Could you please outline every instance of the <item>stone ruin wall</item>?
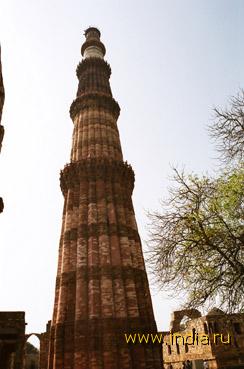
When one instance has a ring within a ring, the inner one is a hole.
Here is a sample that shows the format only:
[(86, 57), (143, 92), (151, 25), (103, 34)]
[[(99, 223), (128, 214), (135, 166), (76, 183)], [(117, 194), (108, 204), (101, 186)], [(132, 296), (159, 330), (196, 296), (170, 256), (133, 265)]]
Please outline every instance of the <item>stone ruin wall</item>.
[[(197, 369), (201, 367), (203, 360), (208, 361), (209, 369), (224, 368), (244, 368), (244, 314), (232, 314), (216, 313), (203, 316), (195, 311), (192, 316), (187, 310), (172, 313), (171, 330), (165, 334), (164, 341), (168, 343), (163, 345), (164, 369), (182, 369), (183, 363), (189, 360), (193, 363), (193, 369)], [(210, 340), (210, 344), (186, 345), (181, 338), (178, 341), (178, 345), (176, 345), (175, 338), (173, 346), (170, 336), (174, 333), (183, 337), (192, 333), (194, 329), (195, 333), (207, 334)], [(228, 333), (231, 338), (231, 344), (224, 344), (220, 342), (216, 344), (213, 343), (213, 337), (214, 333), (223, 334), (223, 341), (228, 341)], [(190, 318), (183, 327), (180, 321), (186, 316)]]
[(0, 312), (0, 369), (8, 369), (12, 368), (17, 369), (23, 369), (23, 362), (25, 339), (25, 312)]

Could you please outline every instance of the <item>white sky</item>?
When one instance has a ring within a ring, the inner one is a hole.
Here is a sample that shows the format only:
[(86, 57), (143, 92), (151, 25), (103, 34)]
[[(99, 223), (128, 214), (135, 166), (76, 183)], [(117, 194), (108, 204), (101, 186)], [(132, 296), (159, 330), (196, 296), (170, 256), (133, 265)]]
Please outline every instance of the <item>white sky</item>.
[[(199, 173), (213, 170), (217, 163), (212, 159), (215, 155), (205, 127), (211, 121), (213, 105), (225, 106), (228, 97), (244, 86), (244, 51), (243, 47), (244, 25), (244, 2), (240, 0), (139, 0), (80, 1), (76, 0), (0, 0), (0, 39), (2, 46), (2, 59), (6, 98), (2, 122), (6, 130), (0, 161), (0, 194), (4, 197), (5, 209), (0, 218), (0, 310), (26, 310), (27, 332), (41, 332), (52, 315), (59, 238), (60, 234), (63, 200), (59, 185), (59, 172), (69, 160), (71, 145), (72, 123), (69, 117), (69, 107), (75, 96), (78, 84), (75, 73), (76, 66), (81, 59), (80, 48), (84, 41), (83, 32), (90, 24), (100, 28), (107, 51), (106, 59), (112, 67), (111, 88), (122, 109), (118, 123), (125, 160), (132, 164), (136, 177), (136, 184), (133, 198), (141, 237), (146, 240), (146, 209), (155, 210), (159, 205), (159, 199), (166, 195), (171, 173), (170, 164), (186, 167)], [(178, 304), (152, 289), (153, 300), (158, 329), (164, 330), (168, 329), (170, 313)]]

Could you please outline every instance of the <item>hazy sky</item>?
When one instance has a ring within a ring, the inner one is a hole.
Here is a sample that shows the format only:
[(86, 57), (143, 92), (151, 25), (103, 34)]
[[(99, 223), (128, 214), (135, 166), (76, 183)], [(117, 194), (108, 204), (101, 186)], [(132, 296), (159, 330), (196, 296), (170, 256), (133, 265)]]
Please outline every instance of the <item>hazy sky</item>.
[[(68, 0), (0, 0), (0, 39), (2, 46), (2, 59), (6, 98), (2, 122), (6, 130), (0, 161), (0, 193), (5, 202), (4, 212), (0, 217), (0, 310), (26, 310), (27, 332), (44, 332), (46, 322), (51, 319), (52, 313), (63, 200), (59, 185), (59, 172), (69, 160), (71, 145), (72, 123), (69, 117), (69, 107), (75, 96), (78, 84), (75, 72), (76, 66), (81, 59), (80, 48), (84, 41), (83, 30), (93, 24), (101, 30), (103, 41), (107, 50), (106, 59), (112, 67), (111, 85), (114, 97), (120, 103), (121, 111), (118, 123), (125, 160), (132, 164), (136, 177), (136, 184), (133, 198), (141, 237), (146, 240), (146, 209), (154, 210), (159, 207), (159, 199), (167, 195), (172, 165), (184, 166), (199, 173), (214, 170), (216, 163), (213, 158), (216, 154), (206, 132), (206, 125), (211, 122), (213, 106), (225, 106), (228, 98), (244, 86), (244, 0), (160, 0), (140, 1), (126, 0), (88, 1)], [(167, 330), (172, 309), (178, 307), (177, 302), (166, 298), (153, 287), (152, 292), (155, 314), (159, 330)]]

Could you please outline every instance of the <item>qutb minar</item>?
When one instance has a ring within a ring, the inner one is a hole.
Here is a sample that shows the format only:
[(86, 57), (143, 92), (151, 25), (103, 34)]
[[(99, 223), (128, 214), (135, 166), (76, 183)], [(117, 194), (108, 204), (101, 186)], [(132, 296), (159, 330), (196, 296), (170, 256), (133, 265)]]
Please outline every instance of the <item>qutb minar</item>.
[(64, 197), (64, 205), (53, 316), (50, 329), (48, 353), (48, 369), (161, 369), (161, 348), (155, 344), (126, 344), (124, 333), (157, 333), (140, 239), (137, 228), (132, 200), (132, 193), (134, 185), (134, 174), (132, 169), (123, 159), (117, 123), (120, 110), (118, 103), (113, 99), (109, 81), (111, 70), (104, 58), (105, 48), (100, 39), (100, 31), (91, 26), (85, 32), (86, 39), (81, 49), (83, 59), (76, 69), (79, 82), (77, 96), (70, 109), (70, 114), (74, 124), (71, 158), (70, 162), (61, 173), (61, 187)]

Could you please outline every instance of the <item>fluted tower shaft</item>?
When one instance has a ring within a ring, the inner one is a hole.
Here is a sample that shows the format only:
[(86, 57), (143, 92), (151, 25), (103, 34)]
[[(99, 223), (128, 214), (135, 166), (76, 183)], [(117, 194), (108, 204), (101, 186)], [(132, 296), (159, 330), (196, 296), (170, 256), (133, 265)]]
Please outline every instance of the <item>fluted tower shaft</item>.
[(118, 103), (113, 99), (109, 81), (111, 70), (109, 65), (104, 60), (105, 48), (100, 39), (100, 32), (95, 28), (90, 28), (85, 32), (86, 40), (82, 47), (83, 61), (77, 66), (77, 76), (79, 80), (77, 96), (71, 107), (70, 112), (74, 125), (70, 165), (66, 165), (61, 174), (61, 187), (64, 197), (63, 219), (60, 244), (54, 308), (49, 349), (48, 369), (157, 369), (161, 367), (160, 349), (155, 345), (128, 345), (125, 341), (124, 333), (143, 332), (156, 332), (156, 328), (140, 239), (137, 228), (131, 196), (134, 185), (134, 174), (131, 168), (123, 159), (117, 123), (120, 110)]

